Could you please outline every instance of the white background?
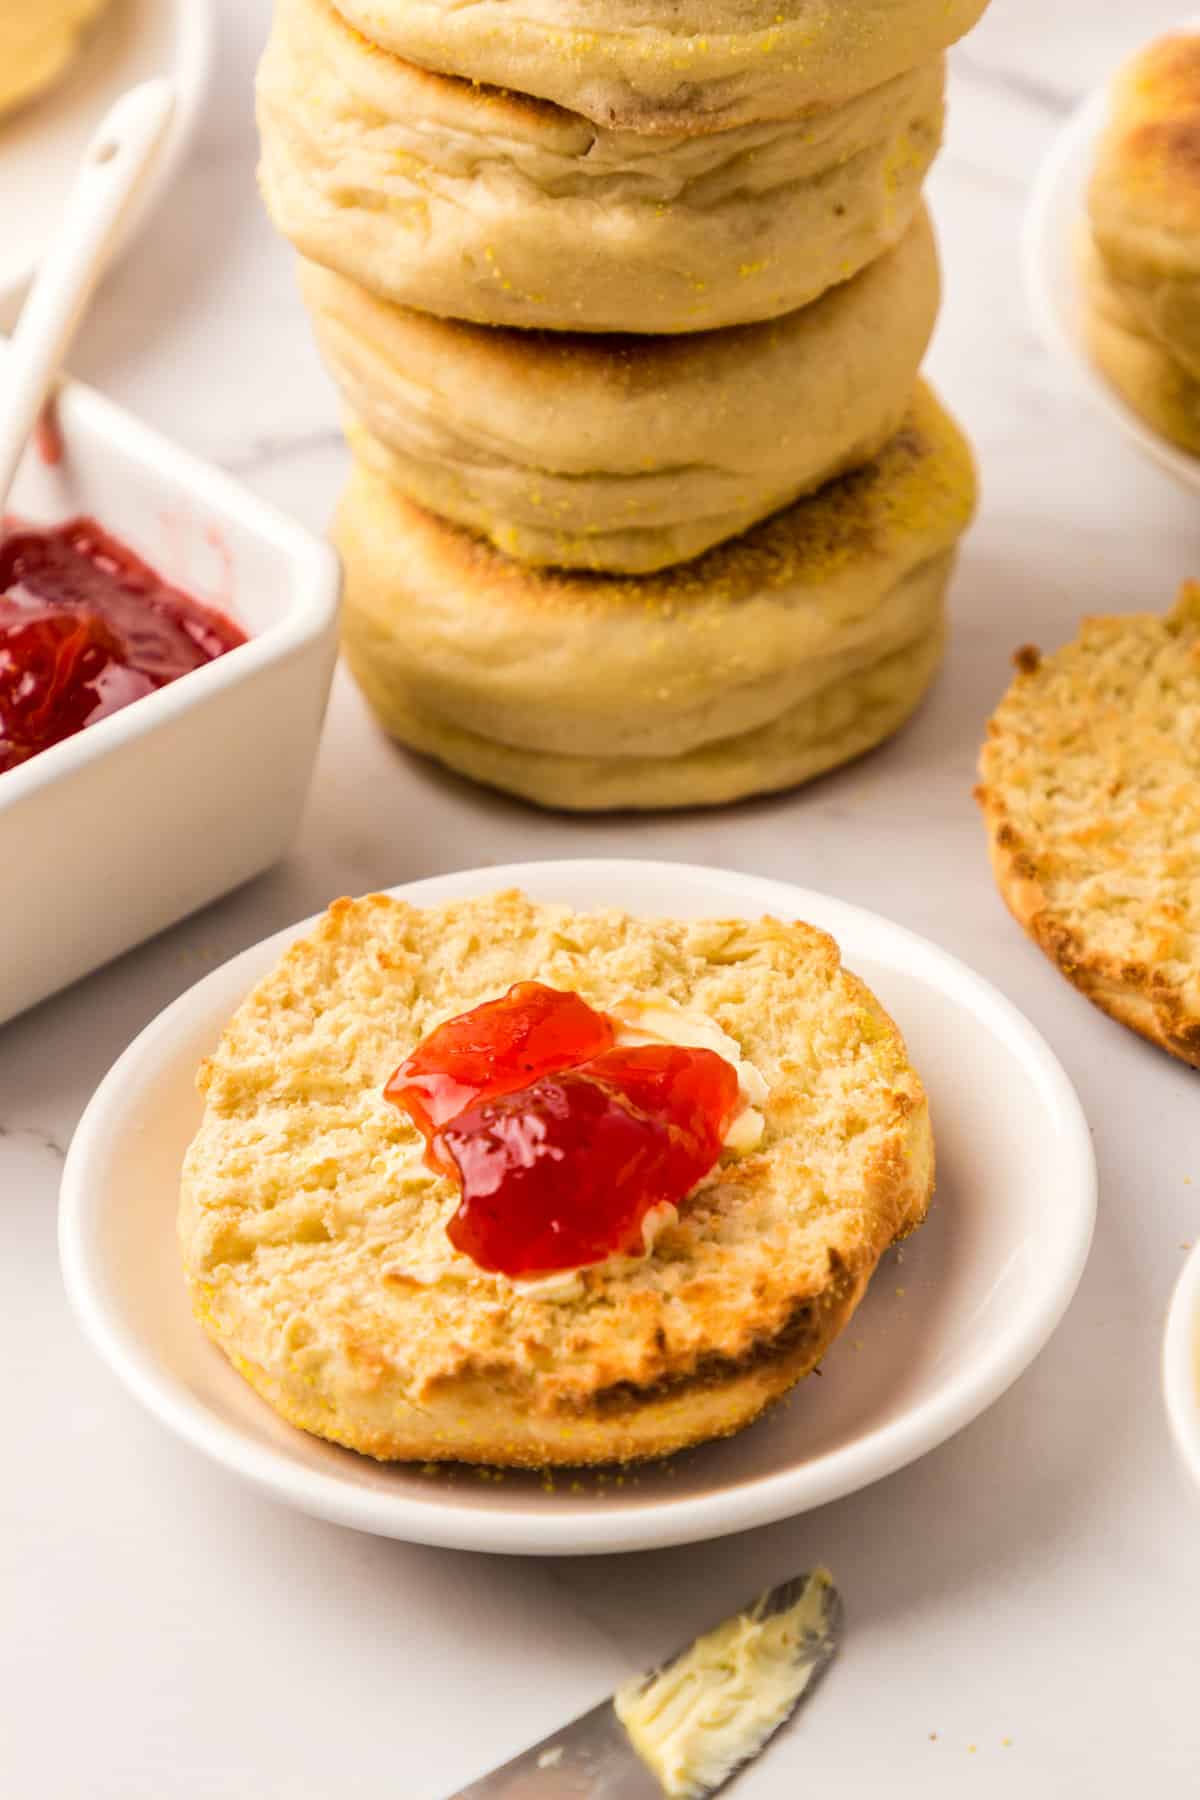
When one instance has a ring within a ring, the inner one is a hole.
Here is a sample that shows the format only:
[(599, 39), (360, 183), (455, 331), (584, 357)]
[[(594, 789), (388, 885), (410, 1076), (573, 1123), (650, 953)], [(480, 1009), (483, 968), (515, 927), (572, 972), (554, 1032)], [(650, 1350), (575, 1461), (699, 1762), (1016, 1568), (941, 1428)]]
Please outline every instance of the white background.
[[(936, 696), (897, 745), (805, 793), (706, 816), (573, 823), (527, 811), (410, 762), (380, 741), (348, 683), (338, 687), (306, 828), (288, 864), (228, 901), (0, 1033), (0, 1418), (0, 1795), (11, 1800), (437, 1800), (783, 1574), (826, 1559), (848, 1597), (846, 1654), (798, 1726), (738, 1787), (739, 1800), (788, 1800), (824, 1785), (851, 1796), (1187, 1796), (1200, 1787), (1200, 1504), (1173, 1463), (1158, 1395), (1158, 1350), (1167, 1296), (1200, 1220), (1199, 1080), (1093, 1013), (1027, 945), (994, 896), (970, 792), (977, 742), (1017, 644), (1061, 642), (1081, 611), (1165, 605), (1180, 577), (1200, 573), (1195, 503), (1133, 458), (1034, 342), (1019, 282), (1018, 233), (1030, 178), (1070, 105), (1128, 49), (1174, 16), (1160, 0), (1002, 0), (956, 58), (950, 143), (931, 187), (946, 250), (948, 301), (931, 371), (979, 446), (986, 498), (955, 588), (955, 644)], [(506, 1562), (372, 1541), (273, 1508), (168, 1439), (93, 1360), (64, 1308), (53, 1244), (56, 1186), (64, 1145), (93, 1086), (128, 1039), (186, 985), (230, 954), (335, 896), (491, 860), (612, 853), (709, 862), (797, 880), (885, 911), (965, 957), (1024, 1007), (1068, 1065), (1092, 1117), (1103, 1176), (1099, 1236), (1077, 1303), (1048, 1351), (1005, 1401), (948, 1447), (868, 1493), (788, 1524), (700, 1549), (584, 1563)], [(107, 287), (73, 361), (77, 372), (319, 528), (343, 473), (333, 396), (313, 353), (284, 249), (272, 239), (254, 196), (251, 81), (267, 0), (222, 0), (217, 81), (198, 151), (152, 232)]]

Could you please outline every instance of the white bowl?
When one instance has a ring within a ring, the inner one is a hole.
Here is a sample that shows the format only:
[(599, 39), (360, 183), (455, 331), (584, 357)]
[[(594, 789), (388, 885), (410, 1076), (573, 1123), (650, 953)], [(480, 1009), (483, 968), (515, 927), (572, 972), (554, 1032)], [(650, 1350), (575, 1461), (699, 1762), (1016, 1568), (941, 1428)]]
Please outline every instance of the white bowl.
[[(1146, 456), (1189, 489), (1200, 490), (1200, 459), (1173, 445), (1139, 416), (1095, 366), (1087, 349), (1084, 325), (1086, 299), (1082, 283), (1079, 251), (1087, 229), (1087, 195), (1101, 137), (1107, 121), (1110, 99), (1107, 84), (1080, 105), (1058, 136), (1037, 177), (1026, 217), (1023, 251), (1026, 286), (1035, 323), (1047, 346), (1071, 367), (1091, 400)], [(1200, 31), (1200, 16), (1190, 16), (1173, 28), (1178, 31)]]
[(60, 465), (48, 467), (33, 449), (25, 459), (11, 503), (12, 514), (39, 523), (90, 514), (173, 583), (231, 614), (249, 635), (249, 643), (0, 775), (0, 1023), (270, 866), (289, 845), (308, 787), (336, 652), (338, 565), (331, 548), (218, 471), (207, 467), (83, 386), (67, 385), (57, 405), (65, 453)]
[(108, 106), (126, 89), (155, 76), (169, 76), (176, 88), (176, 108), (166, 139), (125, 227), (124, 241), (128, 243), (170, 186), (188, 149), (200, 117), (211, 70), (213, 42), (212, 0), (114, 0), (93, 27), (78, 60), (57, 86), (0, 120), (0, 217), (5, 222), (0, 244), (0, 313), (9, 324), (16, 304), (42, 257), (85, 148)]
[(1165, 1405), (1174, 1440), (1185, 1467), (1196, 1486), (1200, 1489), (1200, 1245), (1188, 1259), (1176, 1286), (1169, 1311), (1163, 1350), (1162, 1374)]
[(829, 1502), (893, 1472), (942, 1442), (995, 1402), (1043, 1347), (1072, 1297), (1087, 1256), (1095, 1212), (1095, 1170), (1089, 1133), (1071, 1084), (1043, 1040), (1001, 995), (940, 949), (877, 916), (806, 889), (717, 870), (629, 860), (532, 864), (465, 872), (395, 890), (421, 905), (518, 886), (540, 899), (683, 917), (778, 914), (809, 919), (836, 934), (847, 959), (893, 1010), (929, 1088), (939, 1155), (939, 1194), (929, 1221), (896, 1258), (888, 1257), (850, 1329), (792, 1401), (741, 1435), (642, 1470), (622, 1484), (600, 1475), (565, 1476), (546, 1491), (537, 1478), (514, 1473), (486, 1484), (464, 1472), (383, 1466), (288, 1427), (257, 1397), (192, 1320), (181, 1273), (175, 1223), (181, 1157), (200, 1120), (193, 1073), (235, 1006), (304, 927), (298, 925), (249, 950), (187, 992), (137, 1039), (96, 1092), (71, 1145), (62, 1188), (60, 1246), (67, 1289), (89, 1337), (123, 1382), (169, 1429), (261, 1490), (322, 1518), (388, 1536), (455, 1548), (548, 1555), (625, 1551), (703, 1539), (758, 1526)]

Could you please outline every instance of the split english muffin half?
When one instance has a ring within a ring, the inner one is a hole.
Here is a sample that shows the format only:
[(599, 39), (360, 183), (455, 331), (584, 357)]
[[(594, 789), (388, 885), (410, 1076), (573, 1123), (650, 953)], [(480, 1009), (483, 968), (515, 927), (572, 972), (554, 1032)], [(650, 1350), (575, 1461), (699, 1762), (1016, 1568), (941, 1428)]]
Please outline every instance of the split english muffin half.
[(349, 438), (357, 456), (419, 506), (473, 529), (521, 563), (644, 574), (690, 559), (876, 455), (901, 426), (936, 319), (940, 286), (933, 231), (924, 212), (899, 245), (860, 275), (802, 311), (759, 325), (666, 339), (521, 332), (445, 320), (387, 304), (315, 264), (303, 265), (303, 288), (323, 352), (350, 410)]
[(1001, 893), (1017, 920), (1069, 980), (1100, 1008), (1190, 1065), (1200, 1068), (1200, 585), (1188, 584), (1172, 612), (1086, 618), (1078, 638), (1050, 656), (1029, 648), (1017, 654), (1018, 676), (992, 719), (981, 757), (979, 799), (985, 816), (994, 871)]
[(373, 46), (348, 27), (328, 0), (278, 0), (273, 31), (258, 78), (262, 190), (275, 224), (302, 254), (385, 299), (434, 314), (517, 328), (599, 332), (682, 333), (746, 323), (790, 313), (861, 270), (904, 236), (918, 211), (922, 186), (942, 133), (944, 69), (936, 57), (829, 112), (725, 130), (651, 138), (599, 126), (547, 102), (429, 72)]
[[(290, 1423), (376, 1458), (536, 1466), (636, 1461), (738, 1431), (818, 1363), (859, 1303), (883, 1251), (922, 1222), (933, 1190), (934, 1154), (927, 1100), (895, 1025), (819, 930), (769, 919), (683, 922), (546, 906), (512, 893), (423, 910), (381, 896), (338, 902), (243, 1003), (199, 1077), (206, 1111), (185, 1163), (179, 1220), (184, 1267), (199, 1320), (245, 1377)], [(531, 978), (618, 1015), (631, 1002), (714, 1032), (766, 1082), (762, 1135), (754, 1150), (725, 1154), (641, 1256), (615, 1256), (548, 1284), (489, 1274), (452, 1246), (444, 1228), (458, 1201), (454, 1183), (428, 1169), (417, 1128), (382, 1092), (397, 1063), (436, 1025)]]

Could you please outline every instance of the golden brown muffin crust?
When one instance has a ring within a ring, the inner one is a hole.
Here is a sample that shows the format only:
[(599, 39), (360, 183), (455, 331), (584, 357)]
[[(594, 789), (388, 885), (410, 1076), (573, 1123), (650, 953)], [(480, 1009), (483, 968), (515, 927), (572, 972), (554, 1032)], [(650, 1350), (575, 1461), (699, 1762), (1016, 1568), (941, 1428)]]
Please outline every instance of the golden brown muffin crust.
[(981, 760), (979, 800), (984, 812), (997, 884), (1015, 917), (1067, 978), (1101, 1008), (1191, 1065), (1200, 1068), (1200, 639), (1200, 586), (1190, 583), (1167, 618), (1146, 614), (1085, 619), (1079, 638), (1051, 657), (1023, 650), (1015, 682), (991, 721)]
[(1122, 71), (1114, 85), (1110, 120), (1100, 147), (1090, 190), (1091, 219), (1099, 249), (1117, 273), (1132, 279), (1166, 278), (1173, 273), (1200, 269), (1200, 34), (1174, 34), (1147, 47)]
[(1178, 221), (1200, 225), (1200, 34), (1171, 35), (1154, 45), (1140, 57), (1121, 86), (1110, 154), (1121, 165), (1124, 189), (1130, 198), (1140, 193), (1147, 207), (1170, 210)]

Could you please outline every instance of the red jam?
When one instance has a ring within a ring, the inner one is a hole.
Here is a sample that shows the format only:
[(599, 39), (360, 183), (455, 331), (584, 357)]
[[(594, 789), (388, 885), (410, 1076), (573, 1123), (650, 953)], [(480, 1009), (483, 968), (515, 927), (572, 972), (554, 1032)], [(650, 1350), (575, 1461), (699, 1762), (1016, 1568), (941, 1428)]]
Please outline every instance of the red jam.
[(406, 1108), (427, 1138), (472, 1105), (522, 1088), (538, 1077), (577, 1064), (611, 1047), (615, 1036), (612, 1023), (577, 996), (532, 983), (520, 983), (504, 997), (452, 1019), (431, 1033), (395, 1074), (386, 1091), (387, 1097)]
[(246, 642), (244, 633), (226, 617), (165, 583), (151, 568), (90, 520), (80, 519), (51, 530), (12, 528), (0, 543), (0, 773)]
[(654, 1206), (678, 1203), (715, 1164), (740, 1098), (734, 1067), (712, 1051), (663, 1045), (613, 1049), (614, 1025), (575, 995), (524, 982), (500, 999), (450, 1021), (426, 1039), (388, 1082), (387, 1097), (409, 1112), (426, 1139), (428, 1165), (457, 1180), (463, 1198), (447, 1228), (452, 1244), (486, 1270), (527, 1277), (578, 1267), (642, 1248), (642, 1224)]

